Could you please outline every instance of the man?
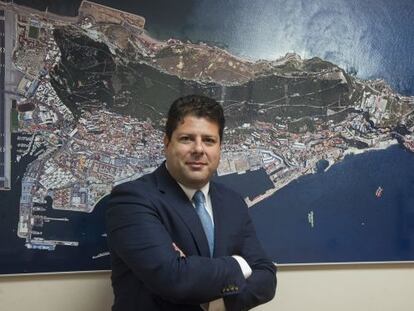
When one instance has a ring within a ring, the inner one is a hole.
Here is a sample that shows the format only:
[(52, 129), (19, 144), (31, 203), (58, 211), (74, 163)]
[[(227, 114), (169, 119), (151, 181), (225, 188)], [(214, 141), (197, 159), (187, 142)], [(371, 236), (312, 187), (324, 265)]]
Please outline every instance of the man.
[(107, 213), (108, 241), (111, 255), (112, 269), (112, 283), (115, 296), (113, 311), (160, 310), (246, 310), (272, 299), (276, 288), (275, 268), (272, 262), (267, 258), (258, 241), (246, 205), (240, 195), (218, 183), (210, 181), (219, 163), (224, 124), (223, 108), (215, 101), (205, 96), (192, 95), (176, 99), (169, 110), (164, 141), (166, 161), (152, 173), (133, 181), (119, 185), (112, 190)]

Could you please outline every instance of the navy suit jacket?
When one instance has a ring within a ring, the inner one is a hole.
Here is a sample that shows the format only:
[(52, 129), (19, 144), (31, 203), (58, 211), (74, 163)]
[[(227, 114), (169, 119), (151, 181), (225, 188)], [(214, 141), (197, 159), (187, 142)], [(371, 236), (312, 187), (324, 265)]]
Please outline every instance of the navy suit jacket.
[[(155, 171), (136, 180), (119, 185), (112, 190), (106, 216), (109, 248), (111, 253), (112, 281), (115, 298), (113, 311), (160, 310), (201, 310), (200, 304), (222, 297), (228, 310), (246, 310), (272, 299), (275, 293), (276, 285), (275, 266), (266, 256), (257, 239), (253, 225), (248, 213), (248, 208), (240, 195), (216, 182), (210, 182), (210, 195), (213, 209), (215, 237), (214, 253), (211, 258), (206, 236), (193, 206), (181, 188), (168, 172), (163, 164)], [(247, 261), (254, 272), (246, 281), (239, 265), (232, 255), (240, 255)], [(172, 245), (173, 241), (185, 253), (186, 257), (181, 257)]]

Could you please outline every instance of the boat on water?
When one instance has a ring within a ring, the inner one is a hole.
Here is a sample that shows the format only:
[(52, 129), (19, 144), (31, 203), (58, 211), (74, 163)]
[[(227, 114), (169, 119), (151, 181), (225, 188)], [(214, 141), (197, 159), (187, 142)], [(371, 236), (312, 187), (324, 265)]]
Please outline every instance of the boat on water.
[(312, 229), (313, 227), (314, 229), (314, 212), (312, 211), (311, 210), (308, 214), (308, 221)]
[(106, 256), (108, 256), (111, 254), (108, 252), (102, 252), (96, 255), (92, 256), (92, 259), (95, 259)]
[(382, 196), (383, 192), (384, 189), (380, 186), (379, 186), (376, 191), (375, 194), (377, 198), (380, 198)]

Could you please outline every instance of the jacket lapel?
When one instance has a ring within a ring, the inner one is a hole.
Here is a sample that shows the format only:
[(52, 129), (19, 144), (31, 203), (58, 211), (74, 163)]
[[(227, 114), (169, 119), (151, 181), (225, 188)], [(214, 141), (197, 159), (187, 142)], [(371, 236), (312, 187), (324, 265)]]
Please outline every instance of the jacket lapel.
[(224, 236), (225, 224), (225, 211), (223, 205), (223, 199), (218, 191), (214, 182), (210, 182), (210, 195), (212, 206), (214, 222), (214, 257), (218, 257), (226, 255), (223, 249), (224, 246), (222, 237)]
[(178, 184), (172, 177), (167, 170), (164, 164), (155, 171), (159, 191), (163, 194), (169, 208), (179, 216), (186, 225), (193, 238), (198, 251), (199, 255), (209, 257), (210, 253), (207, 239), (199, 218), (192, 204), (184, 192)]

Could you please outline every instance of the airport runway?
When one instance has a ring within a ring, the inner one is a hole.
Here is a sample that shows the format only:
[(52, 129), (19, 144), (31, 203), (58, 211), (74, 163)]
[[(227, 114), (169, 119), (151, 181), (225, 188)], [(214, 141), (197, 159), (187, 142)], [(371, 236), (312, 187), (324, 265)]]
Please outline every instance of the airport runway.
[(5, 175), (5, 155), (6, 151), (9, 146), (6, 146), (6, 141), (5, 139), (7, 134), (6, 131), (6, 107), (4, 89), (5, 91), (5, 27), (4, 10), (0, 10), (0, 189), (5, 188), (7, 179)]

